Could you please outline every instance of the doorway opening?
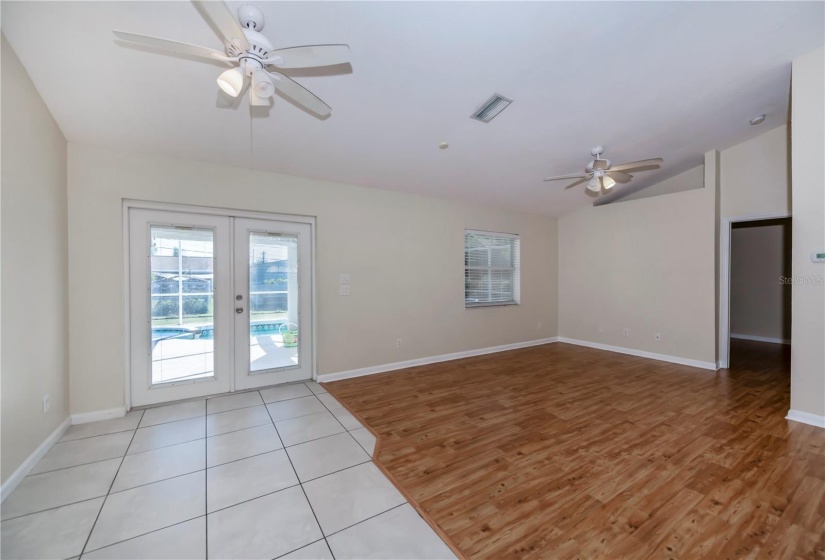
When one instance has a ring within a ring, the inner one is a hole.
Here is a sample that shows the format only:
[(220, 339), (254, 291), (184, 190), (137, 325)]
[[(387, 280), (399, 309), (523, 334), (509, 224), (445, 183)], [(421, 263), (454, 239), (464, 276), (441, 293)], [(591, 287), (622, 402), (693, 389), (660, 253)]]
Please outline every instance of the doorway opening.
[(778, 365), (790, 362), (791, 320), (791, 249), (792, 245), (791, 218), (785, 217), (732, 221), (727, 229), (728, 239), (727, 254), (723, 249), (723, 257), (728, 257), (722, 265), (728, 274), (727, 281), (723, 283), (723, 304), (727, 294), (727, 304), (723, 309), (727, 316), (727, 322), (723, 324), (721, 355), (721, 367), (733, 367), (747, 364), (753, 367), (761, 361), (769, 361)]

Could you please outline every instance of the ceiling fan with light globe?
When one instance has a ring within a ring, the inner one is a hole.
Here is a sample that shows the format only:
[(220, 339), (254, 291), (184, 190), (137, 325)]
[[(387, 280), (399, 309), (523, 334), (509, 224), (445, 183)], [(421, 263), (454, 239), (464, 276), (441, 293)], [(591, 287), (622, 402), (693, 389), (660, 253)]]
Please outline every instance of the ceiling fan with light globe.
[(192, 1), (204, 20), (217, 32), (224, 45), (223, 52), (211, 48), (117, 30), (112, 31), (118, 39), (142, 46), (156, 48), (233, 65), (218, 77), (217, 82), (222, 91), (232, 97), (238, 97), (249, 84), (249, 101), (252, 106), (267, 106), (276, 90), (296, 103), (321, 117), (331, 115), (331, 108), (320, 99), (302, 86), (278, 70), (283, 69), (320, 67), (350, 63), (350, 47), (345, 44), (310, 45), (275, 49), (272, 44), (261, 32), (264, 25), (264, 16), (260, 9), (249, 4), (239, 7), (237, 20), (223, 1)]
[(590, 153), (596, 158), (587, 165), (584, 173), (558, 176), (545, 178), (544, 181), (551, 181), (567, 179), (578, 179), (564, 188), (571, 188), (587, 181), (586, 189), (599, 194), (603, 188), (606, 192), (618, 183), (629, 183), (633, 177), (630, 173), (653, 170), (658, 169), (663, 161), (662, 157), (621, 164), (613, 166), (609, 160), (601, 158), (601, 154), (605, 151), (603, 146), (595, 146)]

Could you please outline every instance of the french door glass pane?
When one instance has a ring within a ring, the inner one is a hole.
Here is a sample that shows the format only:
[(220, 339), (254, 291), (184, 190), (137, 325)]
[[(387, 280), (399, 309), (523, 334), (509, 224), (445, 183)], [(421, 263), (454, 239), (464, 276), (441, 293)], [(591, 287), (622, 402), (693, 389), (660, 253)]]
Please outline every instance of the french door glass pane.
[(299, 326), (298, 301), (298, 237), (294, 235), (249, 232), (249, 291), (250, 373), (298, 365)]
[(150, 231), (151, 246), (150, 260), (152, 385), (178, 381), (214, 377), (214, 354), (213, 350), (214, 330), (214, 231), (210, 229), (178, 228), (163, 226), (151, 226)]

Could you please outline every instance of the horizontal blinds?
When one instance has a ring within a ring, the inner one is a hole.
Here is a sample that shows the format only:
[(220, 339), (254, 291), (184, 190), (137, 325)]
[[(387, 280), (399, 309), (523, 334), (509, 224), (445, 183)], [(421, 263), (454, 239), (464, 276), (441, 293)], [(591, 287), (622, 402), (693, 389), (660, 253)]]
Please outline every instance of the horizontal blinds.
[(465, 235), (465, 302), (466, 306), (517, 303), (519, 298), (519, 239), (517, 235), (466, 230)]

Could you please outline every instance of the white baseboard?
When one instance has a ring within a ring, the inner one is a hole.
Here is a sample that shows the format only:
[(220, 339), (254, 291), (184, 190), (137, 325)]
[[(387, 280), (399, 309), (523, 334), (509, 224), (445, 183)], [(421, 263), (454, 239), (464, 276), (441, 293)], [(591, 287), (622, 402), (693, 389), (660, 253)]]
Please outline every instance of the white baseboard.
[(126, 412), (126, 407), (119, 407), (117, 408), (74, 414), (71, 415), (71, 424), (73, 425), (118, 418), (125, 416)]
[(71, 424), (71, 418), (67, 417), (35, 450), (31, 455), (26, 458), (23, 462), (7, 479), (0, 488), (0, 502), (4, 501), (12, 493), (38, 462), (39, 460), (43, 458), (56, 442), (61, 439)]
[(770, 343), (790, 345), (792, 340), (786, 339), (766, 337), (751, 335), (742, 334), (730, 333), (730, 338), (737, 339)]
[(559, 342), (619, 353), (683, 365), (715, 371), (717, 368), (717, 364), (713, 362), (708, 362), (668, 355), (609, 345), (593, 342), (574, 339), (559, 337)]
[(558, 337), (548, 338), (516, 343), (459, 352), (404, 361), (327, 374), (321, 374), (317, 376), (317, 382), (327, 382), (375, 374), (424, 365), (482, 355), (558, 342)]
[(789, 409), (786, 419), (822, 428), (825, 428), (825, 416), (821, 416), (797, 410)]

